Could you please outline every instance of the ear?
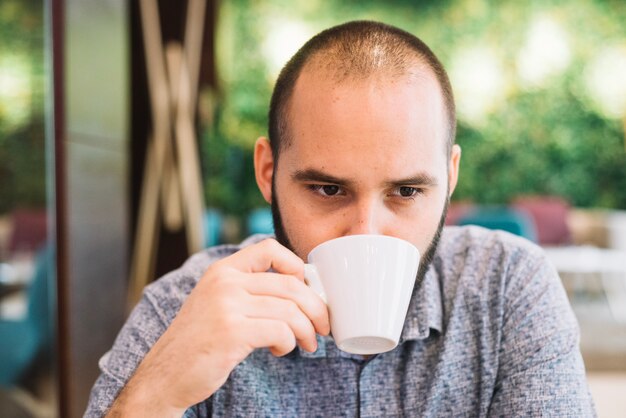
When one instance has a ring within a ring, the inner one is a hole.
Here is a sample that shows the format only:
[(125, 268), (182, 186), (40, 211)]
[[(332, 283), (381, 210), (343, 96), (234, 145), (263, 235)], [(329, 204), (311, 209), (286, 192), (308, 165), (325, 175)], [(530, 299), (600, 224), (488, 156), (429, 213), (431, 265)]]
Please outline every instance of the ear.
[(272, 198), (272, 182), (274, 167), (274, 161), (269, 141), (264, 137), (259, 137), (255, 143), (254, 156), (254, 164), (256, 181), (260, 191), (267, 202), (271, 204)]
[(448, 178), (449, 184), (449, 192), (450, 196), (451, 196), (457, 184), (458, 180), (459, 171), (461, 156), (461, 149), (459, 145), (455, 144), (452, 148), (450, 157), (449, 166)]

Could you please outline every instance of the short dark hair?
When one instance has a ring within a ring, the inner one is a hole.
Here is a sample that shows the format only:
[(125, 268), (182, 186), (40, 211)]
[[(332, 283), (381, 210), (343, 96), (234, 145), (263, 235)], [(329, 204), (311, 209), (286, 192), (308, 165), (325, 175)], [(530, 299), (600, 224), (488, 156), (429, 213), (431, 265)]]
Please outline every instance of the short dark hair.
[[(268, 133), (274, 161), (278, 161), (280, 151), (290, 143), (288, 120), (289, 103), (297, 80), (306, 64), (311, 63), (313, 57), (319, 57), (319, 63), (339, 81), (345, 79), (366, 78), (377, 72), (385, 72), (395, 75), (402, 75), (419, 65), (423, 65), (435, 75), (441, 90), (448, 122), (446, 149), (449, 156), (456, 134), (456, 110), (451, 85), (444, 67), (427, 45), (415, 36), (403, 30), (383, 23), (371, 21), (352, 21), (324, 30), (306, 42), (281, 70), (275, 85), (270, 104)], [(378, 52), (374, 57), (370, 52), (374, 50)]]

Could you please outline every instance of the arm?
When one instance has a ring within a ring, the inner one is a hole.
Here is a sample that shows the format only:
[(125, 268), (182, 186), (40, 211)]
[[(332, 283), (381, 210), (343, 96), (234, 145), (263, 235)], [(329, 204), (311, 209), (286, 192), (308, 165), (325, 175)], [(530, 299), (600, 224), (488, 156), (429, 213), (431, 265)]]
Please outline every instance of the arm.
[(594, 406), (587, 386), (584, 366), (579, 348), (579, 329), (557, 273), (544, 258), (540, 257), (535, 272), (510, 282), (506, 290), (498, 375), (489, 413), (492, 417), (515, 416), (595, 416)]
[[(91, 405), (97, 405), (100, 411), (107, 410), (106, 400), (116, 398), (106, 416), (181, 416), (186, 409), (210, 397), (226, 380), (232, 370), (256, 348), (269, 347), (272, 353), (279, 356), (290, 353), (298, 342), (306, 350), (316, 350), (315, 333), (329, 334), (328, 312), (320, 298), (303, 283), (303, 261), (273, 240), (267, 240), (246, 248), (210, 266), (185, 301), (176, 316), (153, 346), (142, 338), (146, 325), (141, 319), (154, 322), (155, 316), (144, 299), (129, 320), (110, 354), (102, 362), (112, 373), (103, 366), (103, 374), (97, 383), (86, 415), (90, 417)], [(126, 372), (116, 375), (119, 370), (134, 369), (133, 364), (138, 366), (129, 379)], [(271, 268), (278, 273), (266, 272)]]

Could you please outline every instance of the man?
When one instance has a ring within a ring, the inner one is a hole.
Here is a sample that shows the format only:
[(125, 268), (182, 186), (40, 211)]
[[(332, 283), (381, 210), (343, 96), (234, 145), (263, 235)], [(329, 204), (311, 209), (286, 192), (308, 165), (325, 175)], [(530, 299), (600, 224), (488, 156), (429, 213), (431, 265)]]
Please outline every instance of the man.
[[(258, 187), (273, 209), (276, 240), (251, 237), (239, 246), (219, 246), (195, 255), (185, 265), (146, 288), (144, 295), (110, 350), (100, 361), (102, 374), (94, 387), (86, 416), (387, 416), (594, 416), (578, 345), (578, 328), (557, 275), (538, 247), (510, 235), (474, 227), (442, 229), (448, 200), (457, 182), (461, 149), (455, 144), (455, 112), (451, 89), (445, 70), (425, 44), (406, 32), (375, 22), (352, 22), (326, 30), (309, 41), (284, 68), (277, 81), (270, 108), (269, 139), (260, 138), (255, 145), (255, 170)], [(395, 236), (411, 242), (424, 254), (399, 346), (389, 352), (371, 357), (340, 352), (329, 335), (328, 311), (320, 298), (303, 281), (303, 262), (311, 249), (329, 239), (352, 234), (379, 234)]]

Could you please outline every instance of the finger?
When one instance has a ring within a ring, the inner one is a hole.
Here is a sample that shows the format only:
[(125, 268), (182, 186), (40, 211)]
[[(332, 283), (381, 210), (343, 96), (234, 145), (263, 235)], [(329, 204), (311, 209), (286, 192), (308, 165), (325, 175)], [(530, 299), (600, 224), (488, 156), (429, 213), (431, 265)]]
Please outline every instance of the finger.
[(317, 348), (317, 341), (314, 327), (309, 319), (292, 300), (285, 299), (269, 296), (252, 296), (246, 307), (246, 316), (249, 318), (261, 318), (279, 320), (287, 323), (289, 327), (295, 336), (297, 341), (301, 347), (308, 351), (314, 352)]
[(322, 335), (328, 335), (330, 331), (330, 326), (327, 306), (317, 294), (309, 287), (301, 281), (293, 276), (274, 273), (257, 273), (248, 275), (241, 279), (247, 292), (254, 295), (274, 296), (293, 301), (298, 307), (308, 318), (312, 322), (316, 332)]
[(254, 245), (247, 247), (227, 258), (229, 265), (243, 272), (265, 272), (271, 269), (281, 273), (293, 275), (303, 280), (304, 262), (290, 250), (280, 244), (274, 239), (266, 239)]
[(274, 355), (281, 356), (290, 353), (296, 346), (296, 338), (289, 326), (285, 322), (277, 320), (261, 318), (251, 318), (246, 321), (242, 331), (246, 333), (249, 342), (253, 348), (269, 348)]

